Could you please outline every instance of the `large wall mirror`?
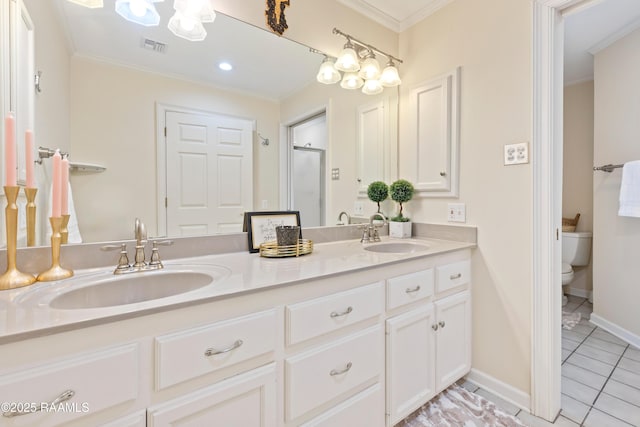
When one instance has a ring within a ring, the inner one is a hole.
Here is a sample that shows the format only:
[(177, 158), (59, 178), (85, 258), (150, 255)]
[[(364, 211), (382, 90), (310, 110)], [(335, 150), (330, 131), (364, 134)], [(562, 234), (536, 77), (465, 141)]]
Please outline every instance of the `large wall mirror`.
[[(104, 166), (103, 172), (77, 171), (71, 173), (72, 192), (79, 231), (84, 242), (132, 239), (134, 218), (140, 217), (146, 224), (150, 236), (196, 235), (240, 231), (241, 210), (277, 210), (289, 207), (291, 184), (286, 171), (294, 157), (283, 152), (308, 142), (291, 140), (290, 128), (324, 113), (326, 126), (325, 169), (339, 169), (339, 180), (332, 180), (330, 172), (323, 176), (326, 225), (333, 225), (339, 211), (352, 211), (355, 200), (363, 194), (358, 165), (366, 148), (358, 149), (358, 113), (365, 106), (377, 103), (382, 108), (385, 131), (380, 133), (386, 157), (379, 165), (378, 179), (392, 180), (396, 172), (398, 89), (393, 88), (373, 97), (316, 82), (315, 77), (323, 57), (303, 45), (222, 14), (205, 27), (208, 34), (204, 41), (192, 42), (175, 36), (166, 28), (173, 11), (173, 1), (154, 3), (162, 19), (158, 27), (145, 27), (128, 22), (115, 13), (114, 0), (105, 0), (102, 9), (91, 9), (63, 0), (16, 0), (25, 4), (33, 21), (35, 38), (35, 72), (41, 71), (40, 92), (35, 95), (35, 121), (36, 145), (68, 151), (72, 163)], [(201, 165), (195, 155), (167, 166), (172, 151), (162, 146), (173, 131), (177, 140), (194, 145), (208, 132), (217, 134), (228, 145), (249, 143), (250, 153), (240, 160), (233, 149), (225, 155), (231, 160), (216, 170), (231, 205), (242, 207), (229, 219), (212, 226), (177, 229), (166, 226), (167, 206), (177, 202), (166, 194), (176, 194), (182, 204), (201, 204), (197, 190), (203, 179), (183, 179), (177, 184), (171, 181), (170, 167), (183, 172), (177, 176), (193, 178)], [(47, 209), (51, 170), (51, 163), (46, 158), (36, 171), (40, 189), (38, 206)], [(248, 183), (238, 183), (240, 166), (252, 175)], [(46, 243), (46, 226), (41, 220), (40, 241)], [(218, 67), (225, 60), (235, 68), (229, 72)], [(336, 51), (343, 40), (336, 38)], [(172, 122), (176, 127), (165, 131)]]

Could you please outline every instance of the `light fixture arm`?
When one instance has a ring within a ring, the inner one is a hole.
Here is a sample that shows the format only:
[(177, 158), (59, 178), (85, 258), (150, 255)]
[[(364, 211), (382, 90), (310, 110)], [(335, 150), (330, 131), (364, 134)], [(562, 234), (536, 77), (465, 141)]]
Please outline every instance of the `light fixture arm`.
[(336, 28), (333, 29), (333, 34), (337, 34), (343, 36), (349, 41), (367, 49), (378, 54), (380, 54), (388, 58), (393, 61), (400, 62), (398, 63), (403, 63), (402, 60), (379, 49), (371, 45), (365, 43), (357, 39), (350, 35), (343, 32)]

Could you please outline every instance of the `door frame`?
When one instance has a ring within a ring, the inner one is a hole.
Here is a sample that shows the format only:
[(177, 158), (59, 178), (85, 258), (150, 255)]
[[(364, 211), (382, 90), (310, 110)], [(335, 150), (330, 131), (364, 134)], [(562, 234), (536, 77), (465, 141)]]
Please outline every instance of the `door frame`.
[[(256, 121), (255, 119), (212, 111), (164, 103), (160, 102), (156, 102), (156, 194), (157, 230), (158, 236), (167, 236), (167, 215), (166, 208), (167, 188), (166, 184), (167, 180), (166, 172), (167, 158), (166, 134), (165, 130), (166, 126), (166, 113), (171, 112), (190, 114), (199, 114), (225, 116), (231, 118), (250, 121), (252, 124), (252, 144), (255, 145), (256, 129)], [(252, 188), (255, 184), (255, 179), (252, 183)]]
[(595, 0), (535, 0), (532, 4), (532, 167), (533, 198), (532, 251), (532, 283), (531, 380), (530, 410), (532, 414), (550, 421), (555, 420), (561, 408), (561, 294), (560, 290), (561, 276), (561, 242), (560, 238), (562, 208), (563, 136), (563, 73), (564, 25), (562, 11), (579, 3), (587, 4)]

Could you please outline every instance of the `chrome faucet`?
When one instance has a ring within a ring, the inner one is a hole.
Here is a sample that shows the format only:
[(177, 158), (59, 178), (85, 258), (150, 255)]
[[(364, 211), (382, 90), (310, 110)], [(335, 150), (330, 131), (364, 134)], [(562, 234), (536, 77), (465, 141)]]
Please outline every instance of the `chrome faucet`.
[(366, 224), (362, 226), (363, 230), (363, 236), (361, 239), (361, 243), (381, 242), (378, 231), (379, 226), (374, 225), (373, 221), (377, 216), (383, 220), (383, 226), (387, 223), (387, 219), (382, 213), (377, 212), (370, 216), (368, 225)]
[(343, 211), (339, 213), (337, 225), (342, 225), (346, 224), (342, 221), (342, 217), (345, 216), (347, 217), (347, 225), (351, 224), (351, 218), (349, 214), (347, 212)]
[(152, 241), (152, 251), (148, 264), (145, 257), (144, 248), (147, 242), (147, 235), (146, 228), (143, 222), (136, 218), (134, 232), (136, 242), (134, 263), (130, 265), (129, 261), (126, 243), (118, 245), (106, 245), (100, 248), (105, 251), (120, 249), (120, 256), (113, 274), (124, 274), (136, 272), (162, 269), (164, 267), (160, 259), (158, 249), (158, 245), (168, 246), (174, 243), (170, 240), (165, 240), (161, 241), (157, 240)]

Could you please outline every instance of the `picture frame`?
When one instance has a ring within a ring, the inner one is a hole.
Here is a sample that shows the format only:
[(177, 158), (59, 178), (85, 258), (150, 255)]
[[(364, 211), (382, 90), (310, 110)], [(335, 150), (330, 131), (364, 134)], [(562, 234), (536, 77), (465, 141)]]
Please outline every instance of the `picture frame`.
[(254, 253), (259, 252), (260, 246), (264, 242), (276, 241), (275, 227), (282, 225), (300, 226), (300, 215), (299, 211), (257, 211), (255, 212), (245, 212), (244, 216), (243, 231), (248, 232), (248, 245), (250, 253)]

